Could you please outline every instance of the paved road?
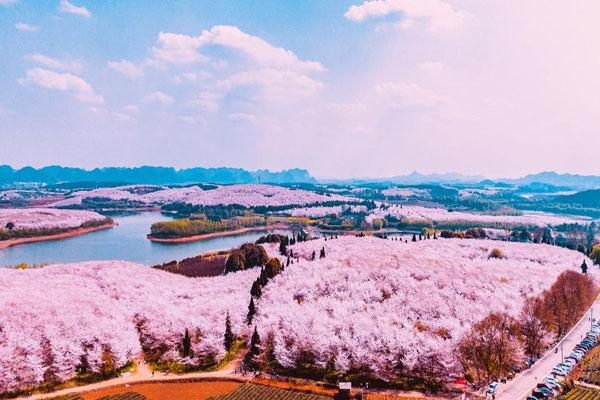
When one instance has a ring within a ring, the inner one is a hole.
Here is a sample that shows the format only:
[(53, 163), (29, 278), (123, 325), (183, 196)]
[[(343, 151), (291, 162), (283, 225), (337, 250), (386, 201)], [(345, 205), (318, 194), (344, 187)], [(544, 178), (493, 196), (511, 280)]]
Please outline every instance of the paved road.
[[(502, 384), (496, 397), (496, 400), (522, 400), (526, 398), (537, 384), (545, 377), (551, 374), (552, 369), (561, 361), (560, 344), (551, 349), (529, 369), (524, 371), (511, 381), (506, 384)], [(590, 329), (591, 325), (590, 320), (590, 310), (582, 318), (562, 340), (562, 351), (565, 357), (567, 356), (587, 333)], [(600, 314), (600, 297), (597, 298), (592, 307), (594, 311), (594, 319)], [(558, 346), (558, 352), (554, 351)]]

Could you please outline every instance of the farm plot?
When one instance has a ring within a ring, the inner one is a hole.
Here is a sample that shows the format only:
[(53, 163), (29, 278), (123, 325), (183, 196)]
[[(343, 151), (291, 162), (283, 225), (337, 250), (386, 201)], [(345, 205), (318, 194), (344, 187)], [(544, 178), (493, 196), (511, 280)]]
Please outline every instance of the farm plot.
[(221, 396), (211, 398), (208, 400), (292, 400), (332, 400), (331, 397), (307, 393), (298, 392), (265, 386), (250, 384), (244, 384), (231, 393)]

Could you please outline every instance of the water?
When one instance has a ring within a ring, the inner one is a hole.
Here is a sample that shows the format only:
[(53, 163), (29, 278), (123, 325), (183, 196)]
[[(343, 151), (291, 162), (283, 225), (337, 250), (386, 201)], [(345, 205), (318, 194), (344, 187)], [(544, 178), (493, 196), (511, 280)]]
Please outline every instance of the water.
[(195, 242), (175, 244), (154, 243), (146, 239), (152, 223), (170, 218), (158, 212), (144, 212), (125, 216), (112, 217), (119, 224), (112, 228), (65, 239), (19, 245), (0, 250), (0, 266), (15, 265), (23, 262), (29, 264), (76, 262), (94, 260), (124, 260), (136, 262), (148, 265), (153, 265), (175, 260), (179, 260), (206, 252), (224, 250), (239, 246), (246, 242), (253, 242), (266, 232), (250, 232), (239, 235), (213, 238)]

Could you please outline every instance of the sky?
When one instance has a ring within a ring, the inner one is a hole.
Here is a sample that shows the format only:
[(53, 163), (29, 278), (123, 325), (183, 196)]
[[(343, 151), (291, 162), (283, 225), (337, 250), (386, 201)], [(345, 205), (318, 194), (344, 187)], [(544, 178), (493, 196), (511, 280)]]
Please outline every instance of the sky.
[(494, 177), (513, 177), (544, 170), (588, 174), (600, 174), (600, 46), (599, 1), (583, 0), (568, 4), (558, 0), (372, 0), (150, 1), (102, 0), (0, 0), (0, 164), (42, 166), (56, 164), (79, 167), (161, 165), (179, 168), (228, 166), (252, 169), (305, 168), (320, 178), (385, 177), (410, 173), (456, 172)]

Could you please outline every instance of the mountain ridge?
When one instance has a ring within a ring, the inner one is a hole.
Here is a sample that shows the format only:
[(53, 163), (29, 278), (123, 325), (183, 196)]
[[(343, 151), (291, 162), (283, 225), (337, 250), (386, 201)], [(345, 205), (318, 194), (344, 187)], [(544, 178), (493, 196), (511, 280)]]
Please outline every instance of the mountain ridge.
[(29, 183), (41, 183), (50, 184), (80, 182), (121, 182), (135, 184), (175, 184), (198, 183), (234, 184), (251, 183), (313, 183), (317, 180), (306, 170), (297, 168), (272, 172), (264, 169), (253, 171), (237, 168), (224, 167), (212, 168), (195, 167), (178, 170), (172, 167), (149, 166), (131, 167), (108, 167), (89, 169), (66, 167), (55, 165), (40, 168), (26, 167), (15, 169), (7, 165), (1, 165), (0, 170), (0, 184)]

